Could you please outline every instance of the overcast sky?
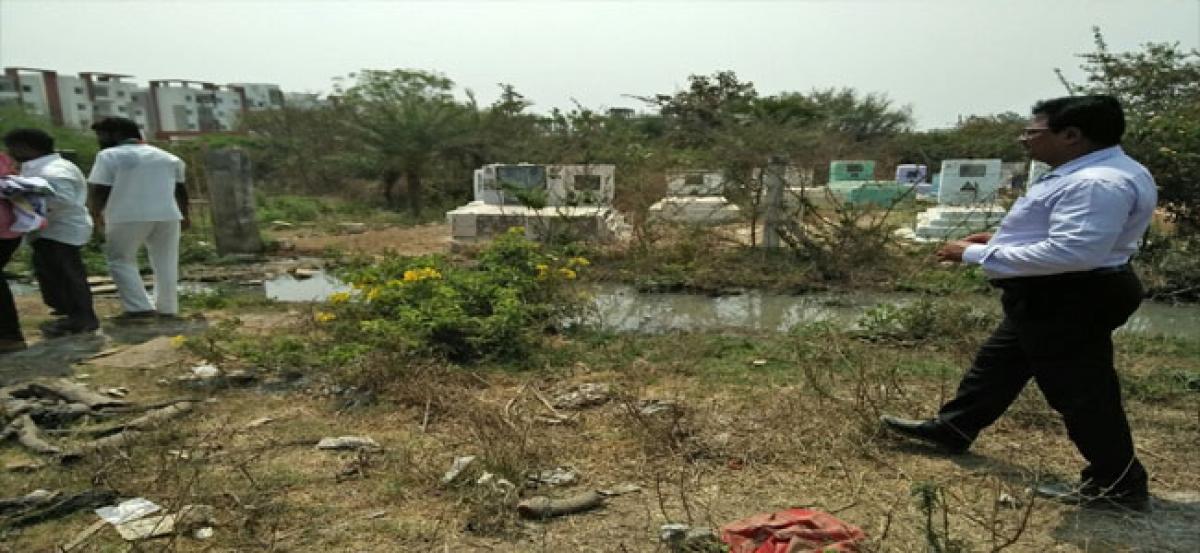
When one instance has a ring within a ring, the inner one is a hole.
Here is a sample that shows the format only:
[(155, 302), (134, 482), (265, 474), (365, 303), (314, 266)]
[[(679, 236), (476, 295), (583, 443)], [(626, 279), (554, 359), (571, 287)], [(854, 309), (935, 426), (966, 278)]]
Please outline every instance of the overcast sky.
[(132, 74), (139, 80), (181, 78), (219, 82), (273, 82), (290, 91), (328, 92), (332, 77), (360, 69), (415, 68), (438, 70), (490, 103), (496, 96), (496, 83), (509, 82), (534, 102), (537, 111), (572, 107), (572, 99), (590, 108), (644, 107), (626, 96), (671, 92), (686, 84), (687, 75), (732, 69), (764, 94), (835, 86), (885, 93), (898, 104), (910, 104), (921, 128), (950, 125), (961, 115), (1027, 111), (1034, 100), (1063, 93), (1052, 69), (1063, 68), (1069, 77), (1081, 77), (1075, 54), (1092, 50), (1091, 26), (1099, 24), (1112, 50), (1131, 50), (1146, 42), (1178, 42), (1187, 49), (1200, 47), (1200, 0), (1005, 0), (611, 1), (480, 1), (188, 0), (0, 0), (0, 65), (48, 68), (63, 72), (102, 71)]

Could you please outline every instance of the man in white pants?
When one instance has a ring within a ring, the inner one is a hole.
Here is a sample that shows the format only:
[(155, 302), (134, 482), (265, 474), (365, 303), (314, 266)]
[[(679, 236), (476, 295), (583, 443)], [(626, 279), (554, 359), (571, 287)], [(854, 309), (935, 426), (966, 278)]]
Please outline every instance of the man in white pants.
[[(119, 322), (131, 322), (161, 316), (173, 317), (178, 315), (178, 261), (181, 230), (188, 228), (185, 165), (177, 156), (143, 142), (136, 122), (126, 118), (109, 117), (92, 125), (102, 150), (98, 153), (88, 180), (92, 187), (92, 210), (98, 226), (104, 226), (106, 239), (105, 251), (109, 269), (118, 291), (124, 312), (113, 320)], [(137, 253), (144, 244), (147, 250), (155, 281), (155, 297), (152, 303), (142, 282), (137, 265)]]

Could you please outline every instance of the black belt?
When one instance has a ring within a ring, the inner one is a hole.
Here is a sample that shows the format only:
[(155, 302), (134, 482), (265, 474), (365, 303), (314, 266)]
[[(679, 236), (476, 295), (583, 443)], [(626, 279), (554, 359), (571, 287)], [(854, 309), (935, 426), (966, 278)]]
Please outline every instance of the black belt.
[(1121, 265), (1106, 267), (1102, 267), (1086, 271), (1071, 272), (1047, 275), (1002, 278), (990, 280), (990, 284), (999, 288), (1066, 282), (1102, 276), (1134, 272), (1129, 262)]

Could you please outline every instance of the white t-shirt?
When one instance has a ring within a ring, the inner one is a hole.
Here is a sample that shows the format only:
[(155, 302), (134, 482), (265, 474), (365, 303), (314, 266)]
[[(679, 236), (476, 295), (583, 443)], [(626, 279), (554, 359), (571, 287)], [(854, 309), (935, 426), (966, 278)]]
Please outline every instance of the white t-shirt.
[(183, 183), (185, 178), (185, 164), (180, 158), (156, 147), (145, 144), (124, 144), (100, 150), (87, 181), (93, 184), (112, 187), (104, 212), (105, 220), (110, 223), (165, 221), (177, 221), (183, 218), (176, 202), (174, 194), (176, 183)]

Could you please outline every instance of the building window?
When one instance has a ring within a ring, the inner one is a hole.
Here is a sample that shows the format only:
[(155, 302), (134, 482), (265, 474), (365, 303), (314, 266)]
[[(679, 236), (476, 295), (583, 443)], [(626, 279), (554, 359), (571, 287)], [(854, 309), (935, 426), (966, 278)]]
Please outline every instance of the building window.
[(84, 104), (80, 103), (82, 104), (77, 104), (77, 108), (80, 110), (86, 110), (87, 108), (86, 104)]
[(120, 97), (124, 97), (125, 96), (125, 92), (122, 90), (118, 90), (116, 94), (116, 96)]
[(186, 95), (185, 97), (185, 101), (190, 102), (192, 101), (192, 96), (190, 95)]
[(22, 85), (21, 89), (22, 87), (23, 92), (32, 92), (32, 89), (30, 85)]
[(80, 87), (74, 87), (74, 93), (78, 95), (82, 95), (83, 93), (83, 89)]
[(126, 112), (127, 110), (126, 106), (118, 106), (117, 109), (120, 112)]

